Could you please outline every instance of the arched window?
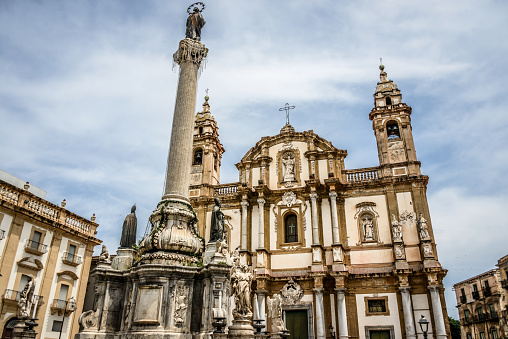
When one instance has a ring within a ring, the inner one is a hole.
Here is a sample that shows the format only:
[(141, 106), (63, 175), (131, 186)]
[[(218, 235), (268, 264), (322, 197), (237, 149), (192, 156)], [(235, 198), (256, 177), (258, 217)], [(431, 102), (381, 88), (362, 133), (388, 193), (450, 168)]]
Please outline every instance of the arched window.
[(203, 128), (201, 125), (199, 128), (199, 134), (203, 134)]
[(386, 128), (388, 139), (399, 138), (400, 138), (400, 133), (398, 125), (396, 122), (389, 122), (388, 124), (387, 122)]
[(284, 219), (285, 231), (285, 242), (287, 243), (298, 242), (297, 216), (292, 213), (287, 215)]
[(201, 149), (197, 149), (194, 153), (193, 161), (193, 165), (201, 165), (202, 163), (203, 150)]
[(392, 102), (390, 97), (386, 97), (385, 101), (386, 99), (386, 104), (387, 106), (392, 105)]

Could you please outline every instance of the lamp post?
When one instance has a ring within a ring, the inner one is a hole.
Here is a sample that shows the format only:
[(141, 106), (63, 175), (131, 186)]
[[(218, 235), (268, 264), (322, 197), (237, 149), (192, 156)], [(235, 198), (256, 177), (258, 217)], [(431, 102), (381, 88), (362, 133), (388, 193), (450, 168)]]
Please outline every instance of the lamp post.
[(424, 339), (426, 339), (428, 338), (427, 335), (428, 330), (429, 322), (424, 316), (425, 315), (422, 315), (420, 320), (418, 321), (420, 328), (421, 329), (423, 333)]
[[(74, 297), (68, 298), (70, 299), (65, 300), (65, 304), (63, 314), (62, 323), (59, 336), (59, 339), (61, 339), (62, 332), (66, 315), (67, 309), (68, 308), (71, 312), (75, 310), (76, 304)], [(70, 305), (69, 306), (69, 307), (66, 306)]]
[(337, 338), (335, 336), (335, 334), (336, 334), (332, 325), (330, 325), (328, 329), (331, 337), (333, 339)]

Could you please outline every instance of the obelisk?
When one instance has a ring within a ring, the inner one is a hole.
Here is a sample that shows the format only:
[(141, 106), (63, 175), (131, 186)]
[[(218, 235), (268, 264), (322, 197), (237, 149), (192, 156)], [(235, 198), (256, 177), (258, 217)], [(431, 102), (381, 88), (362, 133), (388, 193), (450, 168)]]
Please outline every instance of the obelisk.
[(198, 236), (195, 226), (197, 219), (195, 212), (189, 202), (188, 192), (190, 181), (194, 120), (198, 74), (201, 64), (207, 56), (208, 50), (200, 41), (201, 29), (205, 23), (201, 12), (204, 8), (204, 4), (196, 3), (202, 6), (201, 10), (195, 7), (191, 13), (188, 8), (189, 16), (187, 20), (186, 37), (180, 41), (178, 49), (173, 56), (173, 60), (180, 67), (178, 84), (167, 165), (164, 195), (149, 219), (152, 226), (150, 232), (141, 242), (138, 253), (142, 254), (141, 262), (152, 263), (184, 265), (195, 264), (199, 261), (204, 248), (204, 239)]

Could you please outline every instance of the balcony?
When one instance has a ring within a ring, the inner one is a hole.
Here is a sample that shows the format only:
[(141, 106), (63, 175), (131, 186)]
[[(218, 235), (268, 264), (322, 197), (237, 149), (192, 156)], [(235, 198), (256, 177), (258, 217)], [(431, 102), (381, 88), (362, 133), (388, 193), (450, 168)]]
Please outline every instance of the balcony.
[(474, 291), (473, 290), (472, 295), (475, 300), (479, 300), (480, 298), (480, 296), (479, 291)]
[[(1, 298), (7, 303), (16, 304), (20, 301), (21, 291), (17, 291), (9, 289), (6, 289), (4, 294)], [(34, 295), (32, 301), (33, 305), (35, 302), (39, 306), (43, 304), (43, 297), (38, 295)]]
[(483, 289), (483, 293), (484, 297), (488, 297), (492, 295), (492, 292), (490, 286), (488, 287), (484, 287)]
[(491, 320), (495, 321), (499, 319), (499, 317), (497, 313), (497, 312), (493, 311), (495, 312), (486, 313), (485, 316), (485, 317), (487, 320)]
[(25, 251), (29, 253), (37, 255), (42, 255), (48, 252), (48, 246), (38, 242), (31, 240), (27, 240), (25, 246)]
[(5, 237), (5, 230), (0, 230), (0, 240), (3, 240)]
[(52, 315), (56, 313), (60, 316), (65, 312), (66, 316), (75, 311), (75, 304), (68, 302), (65, 300), (58, 299), (54, 299), (52, 302), (50, 307)]
[(460, 298), (460, 303), (464, 304), (467, 303), (467, 299), (465, 295), (461, 295)]
[(63, 263), (68, 264), (66, 265), (76, 266), (80, 265), (82, 263), (82, 259), (81, 257), (74, 254), (72, 254), (68, 252), (64, 252), (63, 255), (62, 259)]

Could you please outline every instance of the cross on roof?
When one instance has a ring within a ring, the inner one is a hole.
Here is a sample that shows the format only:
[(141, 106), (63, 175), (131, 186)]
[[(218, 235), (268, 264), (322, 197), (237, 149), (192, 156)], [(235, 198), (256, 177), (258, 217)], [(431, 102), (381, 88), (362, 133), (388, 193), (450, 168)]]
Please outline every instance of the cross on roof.
[(296, 106), (291, 106), (287, 103), (286, 102), (285, 107), (279, 109), (279, 111), (286, 111), (286, 124), (289, 124), (289, 111), (290, 109), (294, 109), (295, 107)]

